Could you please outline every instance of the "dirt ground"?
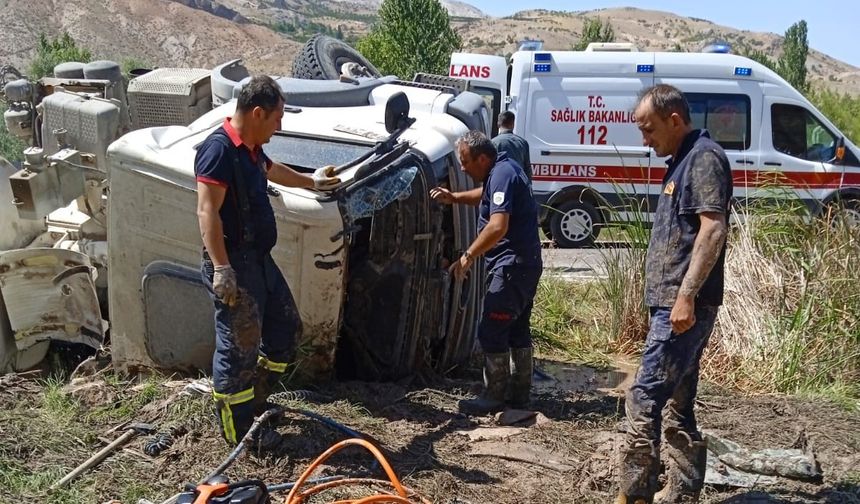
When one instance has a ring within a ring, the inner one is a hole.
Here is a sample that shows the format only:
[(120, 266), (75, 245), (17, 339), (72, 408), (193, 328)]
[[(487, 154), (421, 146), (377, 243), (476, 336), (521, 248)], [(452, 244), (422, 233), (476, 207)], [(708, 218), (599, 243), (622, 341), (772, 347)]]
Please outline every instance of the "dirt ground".
[[(329, 417), (377, 442), (404, 483), (436, 503), (608, 503), (614, 498), (614, 452), (623, 415), (623, 388), (629, 381), (630, 367), (607, 372), (559, 362), (541, 361), (539, 367), (549, 379), (537, 380), (533, 405), (547, 420), (505, 439), (471, 440), (468, 434), (491, 439), (496, 421), (491, 417), (472, 419), (456, 413), (456, 402), (476, 387), (477, 372), (455, 379), (414, 380), (402, 384), (331, 383), (284, 404)], [(41, 425), (50, 419), (51, 401), (42, 382), (30, 377), (13, 375), (0, 378), (0, 476), (13, 495), (0, 496), (0, 502), (75, 502), (75, 495), (134, 504), (140, 496), (158, 503), (212, 471), (230, 452), (217, 435), (209, 397), (181, 393), (190, 380), (162, 381), (157, 392), (111, 382), (100, 375), (76, 382), (74, 425)], [(753, 449), (791, 447), (803, 434), (810, 441), (825, 476), (820, 484), (781, 479), (776, 485), (751, 489), (705, 487), (702, 503), (860, 503), (860, 415), (825, 401), (771, 396), (746, 397), (703, 384), (697, 411), (701, 427)], [(294, 481), (315, 457), (347, 435), (319, 420), (299, 414), (288, 414), (278, 429), (290, 439), (282, 457), (245, 454), (225, 472), (232, 481), (256, 477), (270, 484)], [(10, 475), (23, 468), (31, 474), (49, 474), (55, 479), (76, 466), (117, 434), (105, 432), (131, 416), (175, 433), (175, 444), (154, 459), (141, 452), (145, 439), (138, 439), (72, 484), (82, 493), (66, 494), (66, 500), (54, 500), (41, 489), (9, 483)], [(317, 476), (346, 475), (384, 477), (367, 452), (352, 448), (330, 457)], [(330, 493), (319, 503), (362, 494), (351, 491)], [(119, 412), (118, 408), (137, 397), (139, 409)], [(275, 495), (273, 502), (282, 502), (284, 493)], [(518, 461), (499, 458), (500, 452)]]

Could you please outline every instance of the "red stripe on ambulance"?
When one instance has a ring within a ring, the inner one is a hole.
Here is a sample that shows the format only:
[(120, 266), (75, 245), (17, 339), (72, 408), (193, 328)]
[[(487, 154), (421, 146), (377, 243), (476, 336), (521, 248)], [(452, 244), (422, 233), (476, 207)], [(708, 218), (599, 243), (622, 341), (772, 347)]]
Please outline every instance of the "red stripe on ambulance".
[[(661, 185), (667, 168), (635, 167), (562, 164), (532, 164), (533, 181), (548, 182), (620, 183), (653, 184)], [(834, 189), (846, 186), (860, 186), (860, 173), (846, 173), (836, 172), (782, 172), (751, 170), (732, 170), (733, 184), (738, 187), (785, 186), (801, 189)]]

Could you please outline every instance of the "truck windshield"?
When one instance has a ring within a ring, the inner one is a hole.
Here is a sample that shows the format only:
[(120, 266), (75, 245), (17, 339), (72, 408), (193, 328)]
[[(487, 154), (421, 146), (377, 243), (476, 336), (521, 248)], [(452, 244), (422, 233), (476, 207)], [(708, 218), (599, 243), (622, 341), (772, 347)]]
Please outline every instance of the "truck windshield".
[(372, 149), (373, 145), (326, 140), (276, 134), (264, 148), (268, 157), (274, 161), (285, 164), (299, 171), (306, 172), (311, 172), (316, 168), (326, 165), (342, 165), (358, 157)]

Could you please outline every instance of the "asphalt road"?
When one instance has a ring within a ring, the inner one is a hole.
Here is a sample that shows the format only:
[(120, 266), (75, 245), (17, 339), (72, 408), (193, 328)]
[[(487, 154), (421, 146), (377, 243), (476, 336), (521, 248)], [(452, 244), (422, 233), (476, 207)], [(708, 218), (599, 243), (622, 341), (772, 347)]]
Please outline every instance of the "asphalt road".
[(606, 277), (606, 271), (605, 264), (607, 260), (615, 257), (626, 250), (622, 244), (598, 242), (598, 247), (594, 248), (576, 249), (544, 248), (542, 255), (544, 263), (544, 276), (551, 274), (572, 280), (585, 280)]

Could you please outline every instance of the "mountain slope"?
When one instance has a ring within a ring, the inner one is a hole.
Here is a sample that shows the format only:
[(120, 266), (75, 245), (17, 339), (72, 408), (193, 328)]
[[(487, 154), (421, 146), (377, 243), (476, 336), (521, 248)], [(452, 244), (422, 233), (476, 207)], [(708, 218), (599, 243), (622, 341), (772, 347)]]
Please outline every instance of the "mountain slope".
[[(187, 66), (210, 67), (234, 58), (243, 58), (251, 70), (282, 75), (289, 72), (294, 57), (308, 36), (319, 31), (340, 35), (349, 41), (365, 35), (377, 20), (376, 13), (380, 0), (41, 0), (0, 0), (0, 64), (11, 63), (24, 72), (34, 53), (39, 33), (54, 35), (67, 31), (83, 46), (91, 49), (96, 57), (120, 61), (129, 58), (154, 66)], [(715, 39), (724, 39), (732, 43), (735, 50), (758, 49), (775, 57), (781, 51), (782, 37), (775, 34), (746, 31), (718, 25), (703, 19), (688, 18), (669, 13), (631, 8), (620, 8), (581, 12), (529, 10), (504, 18), (489, 17), (470, 5), (459, 1), (443, 1), (451, 13), (453, 25), (463, 37), (464, 50), (503, 55), (514, 52), (522, 39), (542, 39), (546, 49), (569, 49), (579, 38), (585, 17), (599, 17), (611, 21), (618, 41), (634, 42), (641, 50), (674, 50), (697, 51), (706, 43)], [(810, 49), (808, 67), (813, 81), (839, 91), (860, 95), (860, 69)]]

